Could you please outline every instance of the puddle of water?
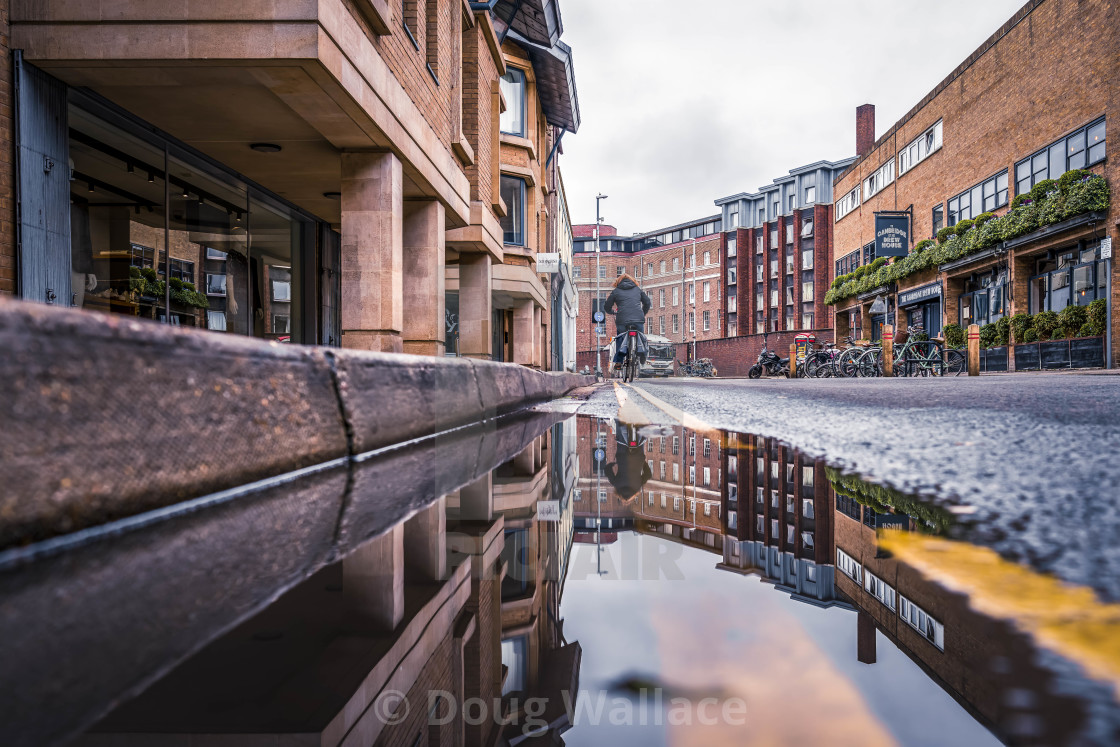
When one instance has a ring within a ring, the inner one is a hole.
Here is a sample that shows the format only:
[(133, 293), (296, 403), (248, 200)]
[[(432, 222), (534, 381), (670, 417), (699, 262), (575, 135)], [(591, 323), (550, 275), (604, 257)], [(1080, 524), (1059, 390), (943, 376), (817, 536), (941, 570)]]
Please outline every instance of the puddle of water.
[[(53, 732), (90, 745), (225, 744), (398, 744), (565, 743), (570, 745), (799, 743), (858, 744), (1107, 744), (1120, 740), (1120, 608), (1089, 590), (1009, 561), (981, 545), (973, 507), (920, 499), (871, 483), (761, 436), (573, 417), (503, 425), (485, 438), (474, 433), (426, 451), (371, 460), (357, 476), (325, 475), (251, 507), (173, 527), (145, 545), (139, 536), (114, 539), (114, 552), (64, 556), (0, 575), (0, 627), (15, 633), (65, 699), (25, 698), (5, 715), (8, 744), (34, 743), (35, 726), (84, 707), (80, 733)], [(64, 572), (78, 574), (86, 588), (112, 589), (113, 611), (81, 597), (89, 613), (80, 656), (61, 642), (76, 628), (31, 625), (60, 615), (79, 592), (60, 583)], [(128, 589), (134, 590), (135, 614), (119, 614)], [(324, 534), (315, 511), (337, 517)], [(334, 497), (339, 480), (352, 487), (343, 499)], [(212, 564), (200, 552), (230, 556)], [(87, 681), (98, 691), (73, 695)]]

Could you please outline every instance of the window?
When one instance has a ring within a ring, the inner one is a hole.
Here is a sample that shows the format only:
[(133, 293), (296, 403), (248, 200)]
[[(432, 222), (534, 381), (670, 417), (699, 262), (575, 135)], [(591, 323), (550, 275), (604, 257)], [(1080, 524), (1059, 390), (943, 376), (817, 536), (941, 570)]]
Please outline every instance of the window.
[(1087, 167), (1105, 159), (1105, 148), (1106, 121), (1102, 118), (1041, 150), (1016, 164), (1015, 170), (1016, 180), (1016, 194), (1026, 194), (1035, 184), (1045, 179), (1057, 179), (1068, 170)]
[(688, 315), (689, 325), (689, 330), (692, 334), (696, 332), (695, 319), (695, 313), (690, 311)]
[(848, 274), (854, 271), (860, 264), (860, 250), (856, 250), (836, 260), (836, 277)]
[(805, 487), (812, 487), (814, 484), (815, 474), (815, 470), (813, 466), (802, 466), (802, 485)]
[(527, 687), (527, 646), (528, 636), (524, 635), (501, 641), (501, 663), (509, 671), (502, 686), (502, 695), (504, 696), (511, 692), (521, 692)]
[(802, 283), (802, 300), (810, 300), (814, 298), (814, 281), (807, 281)]
[(651, 262), (647, 264), (646, 275), (651, 277), (654, 273), (654, 264)]
[(944, 226), (944, 212), (942, 204), (939, 204), (933, 207), (931, 224), (932, 228), (931, 233), (931, 237), (936, 236), (937, 232)]
[(696, 452), (696, 439), (694, 435), (689, 438), (689, 450), (688, 452), (689, 456), (695, 456)]
[(694, 485), (696, 481), (695, 478), (695, 465), (689, 465), (689, 483)]
[(290, 334), (290, 317), (287, 315), (277, 315), (272, 316), (272, 330), (273, 334), (285, 335)]
[(706, 487), (711, 485), (711, 471), (710, 467), (703, 467), (703, 483)]
[(659, 334), (664, 336), (666, 330), (665, 325), (665, 316), (661, 315), (659, 318)]
[(894, 589), (870, 572), (865, 572), (864, 589), (883, 604), (893, 611), (896, 606), (896, 593)]
[(678, 272), (680, 269), (680, 257), (674, 257), (672, 261), (672, 268), (674, 272)]
[(666, 271), (666, 261), (661, 259), (660, 264), (660, 273), (665, 275)]
[(736, 313), (737, 309), (737, 301), (736, 296), (730, 295), (728, 298), (728, 313)]
[(679, 286), (673, 286), (672, 291), (672, 305), (675, 306), (679, 305), (680, 300), (679, 297), (679, 293), (680, 289)]
[(791, 213), (796, 209), (797, 205), (797, 200), (795, 194), (790, 194), (787, 201), (788, 205), (788, 211)]
[(942, 147), (942, 121), (939, 121), (911, 143), (899, 153), (898, 174), (903, 175)]
[(625, 266), (616, 266), (616, 277), (620, 277), (624, 274), (625, 270)]
[(695, 283), (690, 283), (688, 287), (689, 289), (689, 303), (694, 304), (696, 300), (695, 295)]
[(526, 89), (525, 74), (522, 70), (512, 67), (507, 67), (507, 72), (500, 80), (500, 90), (507, 104), (507, 111), (500, 113), (500, 132), (524, 137), (526, 133)]
[(672, 314), (672, 332), (675, 334), (680, 331), (679, 322), (679, 314)]
[(775, 218), (781, 214), (781, 203), (779, 195), (775, 195), (772, 202), (772, 213)]
[(875, 194), (879, 192), (894, 181), (895, 171), (895, 163), (893, 158), (884, 164), (867, 178), (863, 182), (863, 188), (864, 200), (869, 199)]
[(507, 215), (501, 218), (501, 222), (504, 232), (504, 243), (523, 247), (525, 243), (524, 229), (525, 223), (525, 195), (526, 185), (523, 179), (502, 174), (500, 178), (500, 187), (501, 197), (507, 208)]
[(903, 596), (899, 595), (899, 616), (908, 624), (939, 649), (944, 651), (944, 625), (930, 617), (925, 611)]
[(774, 227), (769, 234), (771, 239), (770, 244), (771, 249), (776, 249), (780, 247), (779, 240), (779, 232), (777, 227)]
[(226, 261), (228, 257), (227, 253), (216, 249), (212, 247), (206, 247), (206, 251), (205, 258), (208, 260)]
[(738, 227), (739, 223), (739, 215), (738, 206), (733, 206), (728, 208), (728, 217), (727, 228), (730, 230)]
[(573, 272), (573, 277), (576, 279), (580, 279), (582, 275), (582, 269), (579, 265), (572, 268)]
[(965, 191), (948, 201), (949, 221), (948, 225), (952, 226), (966, 219), (973, 219), (984, 212), (990, 212), (1008, 204), (1008, 173), (1005, 169), (1002, 173), (996, 175)]
[(704, 457), (711, 457), (711, 440), (706, 437), (703, 441), (703, 453)]
[(598, 269), (598, 273), (599, 279), (606, 279), (606, 272), (607, 268), (604, 266), (600, 266)]
[(659, 290), (659, 307), (664, 309), (665, 305), (665, 289), (663, 288)]
[[(704, 504), (703, 512), (704, 516), (710, 516), (712, 507), (710, 503), (705, 502)], [(706, 472), (708, 468), (705, 468)]]
[(711, 295), (711, 285), (709, 281), (705, 281), (703, 284), (703, 300), (706, 302), (710, 301)]
[(705, 251), (703, 255), (703, 265), (707, 266), (711, 264), (711, 256), (710, 252)]
[(860, 186), (856, 186), (853, 190), (836, 202), (835, 207), (835, 220), (838, 221), (857, 208), (860, 204)]
[(678, 463), (674, 463), (672, 472), (673, 474), (673, 481), (676, 482), (680, 480), (680, 476), (679, 469), (680, 465)]
[[(802, 315), (802, 328), (808, 330), (814, 328), (814, 313), (806, 311)], [(810, 305), (806, 304), (807, 308)]]
[(787, 244), (793, 244), (794, 240), (794, 227), (791, 221), (785, 227), (785, 239)]
[(810, 249), (802, 252), (802, 270), (812, 270), (814, 267), (814, 251)]
[(221, 311), (207, 310), (207, 329), (214, 331), (227, 331), (227, 322), (225, 312)]
[(728, 285), (735, 285), (737, 282), (737, 268), (733, 266), (729, 266), (727, 271), (728, 277)]
[(863, 258), (863, 264), (866, 265), (871, 264), (876, 258), (875, 250), (877, 249), (874, 241), (870, 242), (862, 248)]
[(291, 284), (290, 280), (274, 280), (271, 282), (272, 290), (272, 300), (275, 302), (291, 302)]
[(756, 236), (756, 254), (763, 254), (765, 249), (764, 244), (764, 237), (760, 231)]
[[(737, 238), (734, 236), (728, 236), (727, 241), (727, 258), (736, 257), (737, 245)], [(706, 264), (710, 261), (706, 259)]]
[(223, 274), (208, 274), (206, 276), (206, 295), (211, 296), (227, 296), (226, 286), (227, 275)]
[(802, 229), (800, 234), (801, 238), (809, 238), (813, 236), (814, 232), (814, 223), (812, 218), (805, 218), (802, 222)]
[(861, 583), (862, 579), (861, 573), (862, 571), (861, 565), (843, 551), (837, 548), (836, 553), (836, 567), (842, 572), (857, 583)]
[(816, 195), (815, 176), (810, 175), (803, 178), (802, 182), (804, 191), (804, 205), (813, 205), (816, 201)]
[(672, 451), (673, 455), (679, 455), (680, 443), (680, 439), (677, 435), (673, 437)]

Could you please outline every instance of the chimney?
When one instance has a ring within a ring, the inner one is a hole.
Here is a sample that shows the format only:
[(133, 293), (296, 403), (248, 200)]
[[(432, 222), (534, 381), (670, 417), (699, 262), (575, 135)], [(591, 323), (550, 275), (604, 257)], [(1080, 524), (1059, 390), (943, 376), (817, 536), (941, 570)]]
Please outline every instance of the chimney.
[(871, 104), (866, 104), (858, 107), (856, 111), (856, 153), (858, 157), (863, 157), (872, 150), (875, 142), (875, 106)]
[(860, 663), (869, 664), (875, 664), (877, 659), (876, 652), (876, 628), (874, 620), (868, 613), (861, 610), (857, 612), (857, 659)]

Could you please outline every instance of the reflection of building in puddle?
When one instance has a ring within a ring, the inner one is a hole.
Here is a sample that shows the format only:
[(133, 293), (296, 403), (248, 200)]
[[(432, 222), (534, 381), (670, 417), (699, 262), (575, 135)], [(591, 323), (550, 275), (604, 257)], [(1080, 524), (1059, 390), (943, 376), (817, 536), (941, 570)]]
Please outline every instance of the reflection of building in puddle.
[[(556, 738), (567, 726), (564, 694), (578, 689), (579, 644), (565, 642), (559, 612), (561, 577), (572, 540), (570, 489), (575, 479), (575, 461), (565, 461), (563, 444), (574, 439), (572, 422), (551, 429), (494, 472), (435, 501), (334, 564), (319, 571), (263, 610), (210, 644), (136, 698), (118, 708), (78, 741), (89, 745), (230, 744), (312, 743), (317, 744), (490, 744), (521, 739), (524, 720), (503, 724), (520, 713), (526, 695), (547, 698), (548, 710), (530, 715)], [(538, 502), (558, 499), (563, 509), (538, 520)]]
[[(933, 532), (949, 527), (949, 514), (936, 506), (828, 469), (828, 491), (835, 506), (836, 589), (858, 607), (857, 654), (861, 663), (876, 663), (876, 631), (881, 632), (969, 712), (1004, 741), (1028, 744), (1060, 744), (1070, 742), (1083, 726), (1086, 711), (1081, 700), (1061, 694), (1060, 677), (1042, 665), (1044, 658), (1030, 638), (1008, 623), (981, 614), (971, 606), (968, 596), (946, 589), (884, 551), (878, 543), (878, 529), (890, 527)], [(883, 512), (903, 508), (915, 517), (901, 522), (897, 515)]]

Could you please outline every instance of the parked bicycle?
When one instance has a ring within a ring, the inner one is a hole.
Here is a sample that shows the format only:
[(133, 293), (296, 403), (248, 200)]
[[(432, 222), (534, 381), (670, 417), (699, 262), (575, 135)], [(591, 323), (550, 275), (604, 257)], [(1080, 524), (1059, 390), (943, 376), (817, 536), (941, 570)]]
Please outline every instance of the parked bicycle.
[(681, 376), (708, 377), (714, 376), (714, 367), (710, 358), (702, 358), (695, 361), (690, 361), (680, 365), (677, 372)]

